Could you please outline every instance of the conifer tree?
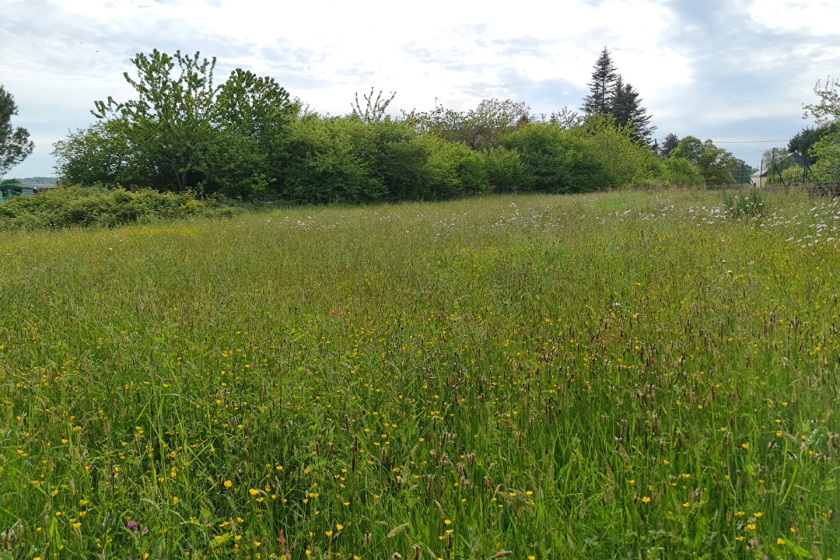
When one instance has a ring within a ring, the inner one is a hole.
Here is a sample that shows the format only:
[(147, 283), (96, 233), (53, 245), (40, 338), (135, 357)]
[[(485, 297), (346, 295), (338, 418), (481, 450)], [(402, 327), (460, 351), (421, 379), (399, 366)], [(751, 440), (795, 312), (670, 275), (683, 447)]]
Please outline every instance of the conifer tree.
[(676, 148), (678, 144), (680, 139), (673, 133), (668, 133), (664, 138), (660, 150), (660, 155), (668, 157), (672, 151)]
[(590, 89), (590, 94), (585, 97), (582, 109), (588, 116), (597, 113), (607, 114), (611, 111), (612, 103), (615, 90), (615, 85), (618, 75), (612, 61), (608, 50), (605, 46), (595, 65), (592, 77), (592, 81), (588, 84)]
[(646, 109), (642, 106), (638, 91), (629, 83), (624, 84), (621, 76), (617, 76), (611, 109), (618, 125), (631, 125), (634, 130), (634, 138), (646, 144), (650, 144), (652, 134), (657, 128), (650, 124), (651, 116), (647, 115)]

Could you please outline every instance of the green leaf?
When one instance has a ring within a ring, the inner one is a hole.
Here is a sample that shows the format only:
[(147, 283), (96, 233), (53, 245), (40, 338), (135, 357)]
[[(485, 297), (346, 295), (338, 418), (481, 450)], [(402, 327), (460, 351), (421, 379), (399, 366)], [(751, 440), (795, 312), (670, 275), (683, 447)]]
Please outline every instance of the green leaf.
[(810, 552), (809, 552), (801, 546), (797, 545), (789, 540), (786, 540), (787, 547), (791, 549), (794, 554), (798, 557), (803, 558), (813, 558)]

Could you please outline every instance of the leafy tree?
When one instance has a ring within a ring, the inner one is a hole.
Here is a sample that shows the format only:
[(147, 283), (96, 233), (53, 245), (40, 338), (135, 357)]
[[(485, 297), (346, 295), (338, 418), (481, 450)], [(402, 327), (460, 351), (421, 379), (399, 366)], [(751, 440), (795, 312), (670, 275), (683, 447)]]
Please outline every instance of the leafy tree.
[(659, 154), (663, 156), (668, 157), (671, 153), (677, 146), (679, 142), (679, 138), (673, 133), (668, 133), (663, 140), (661, 145), (659, 149)]
[(679, 141), (678, 145), (670, 154), (670, 158), (682, 158), (697, 165), (706, 184), (728, 184), (733, 182), (732, 170), (737, 166), (737, 161), (731, 153), (714, 145), (710, 138), (703, 142), (692, 136), (688, 136)]
[(76, 131), (54, 145), (58, 172), (64, 181), (84, 184), (103, 183), (133, 183), (161, 190), (218, 192), (245, 198), (264, 195), (276, 179), (285, 130), (300, 111), (300, 102), (290, 102), (288, 93), (271, 78), (262, 78), (241, 69), (234, 70), (227, 81), (219, 85), (214, 83), (215, 60), (201, 59), (199, 53), (187, 57), (178, 52), (173, 56), (155, 50), (149, 55), (139, 53), (132, 61), (137, 71), (137, 77), (123, 76), (138, 94), (136, 99), (118, 103), (111, 96), (105, 101), (96, 101), (93, 113), (100, 121), (88, 129)]
[(98, 122), (86, 129), (78, 129), (74, 132), (69, 132), (65, 138), (56, 142), (52, 154), (56, 159), (55, 169), (62, 182), (69, 185), (79, 184), (90, 185), (99, 183), (112, 185), (137, 183), (144, 184), (152, 184), (153, 180), (152, 168), (143, 168), (144, 160), (135, 153), (125, 133), (126, 124), (121, 118)]
[(29, 132), (23, 127), (13, 127), (11, 123), (11, 117), (18, 114), (18, 109), (11, 94), (5, 90), (4, 86), (0, 83), (0, 177), (22, 161), (31, 154), (34, 148), (34, 143), (29, 140)]
[(415, 125), (419, 131), (436, 135), (449, 141), (461, 142), (473, 149), (479, 149), (498, 146), (502, 137), (531, 121), (530, 110), (526, 103), (494, 99), (483, 100), (475, 109), (464, 112), (458, 112), (440, 107), (430, 112), (418, 112), (404, 113), (403, 119)]
[(815, 179), (820, 182), (836, 182), (840, 181), (840, 132), (824, 134), (812, 147), (811, 152), (818, 161), (811, 168)]
[(840, 80), (828, 78), (825, 83), (818, 81), (813, 90), (819, 99), (819, 103), (802, 105), (805, 112), (803, 118), (813, 117), (818, 125), (823, 125), (832, 123), (840, 120)]
[(615, 86), (619, 77), (614, 66), (608, 49), (604, 47), (596, 63), (592, 74), (591, 81), (588, 85), (590, 89), (590, 93), (584, 98), (584, 103), (582, 109), (585, 114), (590, 115), (597, 113), (601, 113), (605, 114), (611, 112), (613, 105), (613, 100), (615, 93)]
[[(172, 56), (155, 49), (150, 56), (140, 53), (131, 61), (137, 67), (137, 79), (132, 79), (126, 71), (123, 76), (138, 94), (138, 99), (119, 103), (109, 96), (107, 101), (96, 101), (93, 115), (102, 121), (117, 117), (126, 123), (125, 134), (137, 153), (142, 153), (159, 171), (151, 186), (161, 190), (168, 190), (172, 184), (178, 192), (199, 185), (206, 170), (208, 145), (216, 140), (216, 135), (212, 125), (218, 88), (214, 83), (215, 60), (199, 59), (199, 52), (192, 56), (184, 56), (178, 51)], [(179, 76), (173, 77), (176, 61), (179, 68)]]

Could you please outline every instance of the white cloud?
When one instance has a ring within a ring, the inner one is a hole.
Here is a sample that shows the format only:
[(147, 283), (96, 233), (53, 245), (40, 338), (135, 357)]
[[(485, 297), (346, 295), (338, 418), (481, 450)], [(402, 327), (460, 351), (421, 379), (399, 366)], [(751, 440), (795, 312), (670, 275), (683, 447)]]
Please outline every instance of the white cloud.
[[(273, 77), (317, 111), (346, 114), (355, 93), (374, 88), (398, 92), (394, 109), (431, 108), (435, 100), (462, 110), (487, 97), (509, 97), (527, 102), (539, 113), (566, 106), (578, 107), (600, 49), (607, 45), (621, 74), (636, 87), (661, 130), (743, 123), (769, 114), (777, 115), (787, 103), (796, 115), (815, 78), (802, 87), (802, 68), (792, 68), (789, 52), (762, 43), (761, 29), (775, 37), (788, 32), (836, 36), (831, 24), (840, 18), (840, 7), (826, 0), (793, 3), (777, 0), (714, 2), (700, 12), (687, 0), (563, 0), (552, 3), (534, 0), (516, 2), (429, 0), (423, 3), (319, 0), (304, 2), (270, 2), (258, 0), (4, 0), (3, 16), (18, 33), (0, 35), (1, 80), (16, 97), (21, 113), (15, 122), (37, 133), (36, 153), (13, 173), (49, 173), (51, 143), (69, 129), (88, 125), (93, 101), (109, 95), (125, 100), (132, 93), (121, 74), (132, 70), (129, 57), (156, 48), (169, 52), (180, 50), (218, 56), (218, 78), (237, 65)], [(765, 92), (753, 98), (754, 108), (744, 101), (738, 76), (715, 74), (739, 66), (756, 73), (797, 76), (773, 95)], [(792, 42), (813, 65), (837, 65), (840, 48)], [(746, 12), (743, 18), (709, 33), (707, 22), (694, 20), (734, 6)], [(733, 52), (729, 43), (715, 40), (719, 29), (737, 38), (752, 32), (754, 41)], [(720, 109), (729, 94), (739, 98)], [(732, 52), (748, 60), (735, 61)]]

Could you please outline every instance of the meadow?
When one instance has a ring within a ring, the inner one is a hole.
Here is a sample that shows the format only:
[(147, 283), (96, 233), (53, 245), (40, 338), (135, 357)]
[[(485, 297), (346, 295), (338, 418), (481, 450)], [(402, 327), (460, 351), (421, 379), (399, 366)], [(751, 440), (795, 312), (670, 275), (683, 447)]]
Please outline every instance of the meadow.
[(532, 195), (491, 196), (443, 203), (259, 210), (227, 218), (163, 221), (117, 228), (3, 232), (0, 251), (0, 559), (107, 558), (399, 559), (840, 558), (837, 389), (840, 370), (840, 199), (778, 193), (759, 198), (760, 208), (710, 192), (651, 190), (564, 196)]

